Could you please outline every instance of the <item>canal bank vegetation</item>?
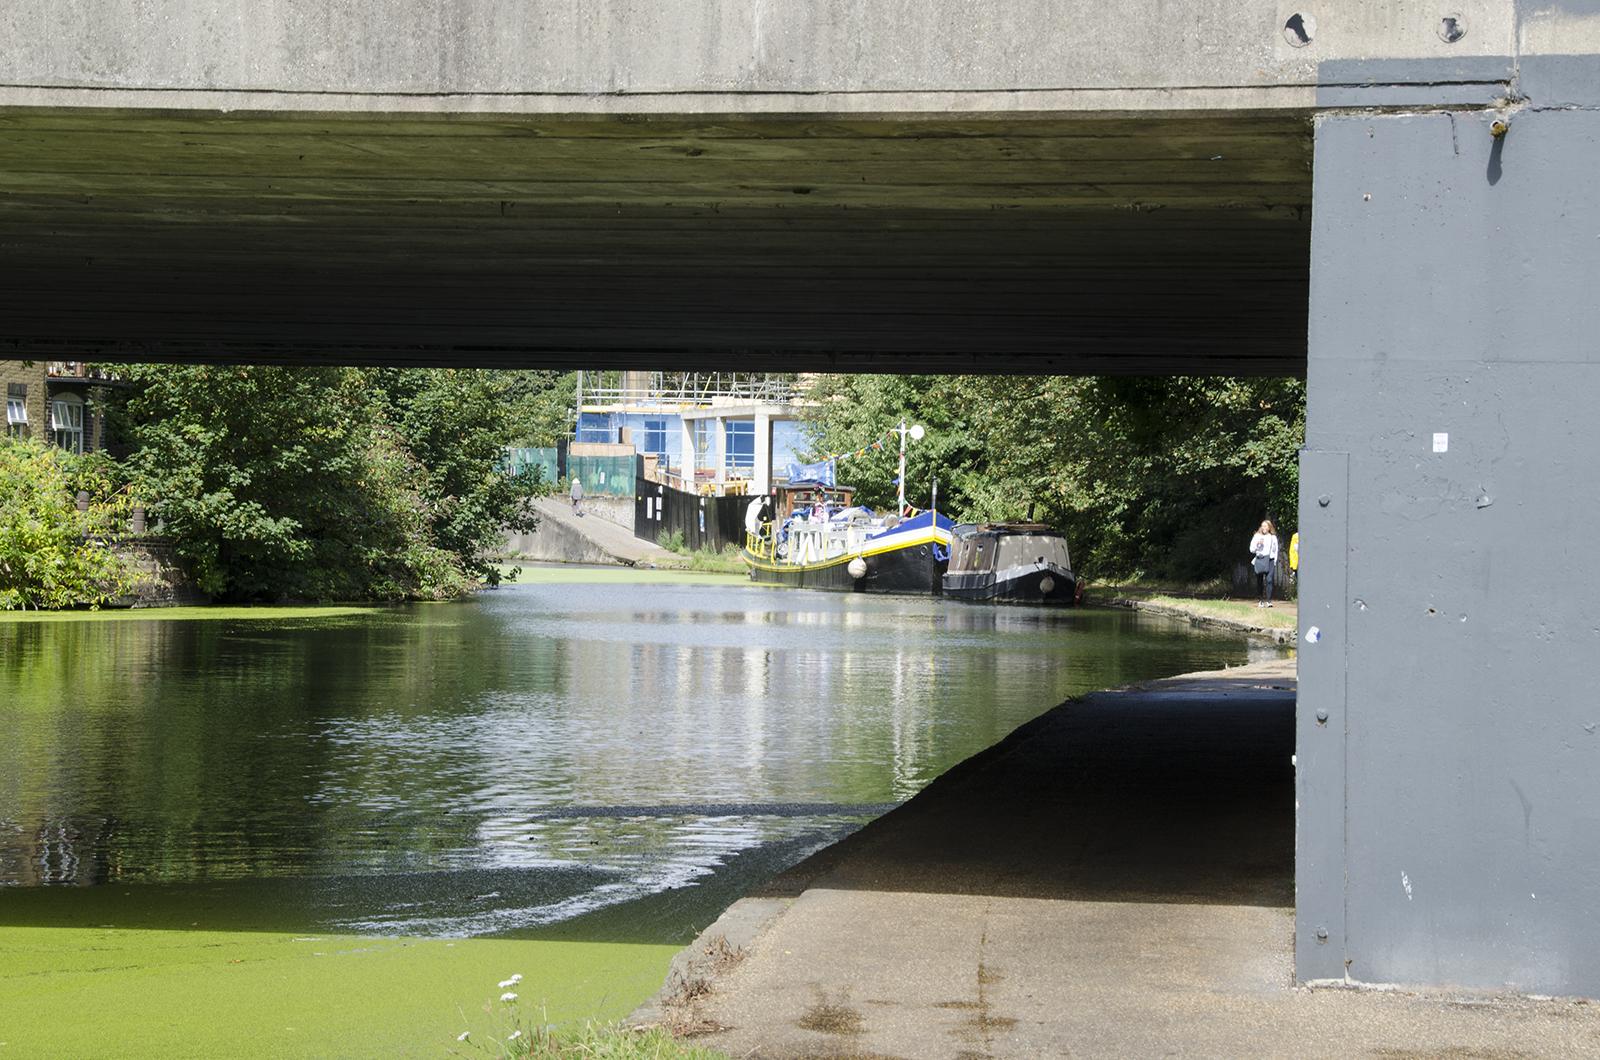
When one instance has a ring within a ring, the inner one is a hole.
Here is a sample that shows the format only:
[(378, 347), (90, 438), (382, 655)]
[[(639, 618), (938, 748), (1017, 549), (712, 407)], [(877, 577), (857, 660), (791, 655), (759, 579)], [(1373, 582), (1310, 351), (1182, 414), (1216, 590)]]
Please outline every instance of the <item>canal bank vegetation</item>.
[(39, 441), (0, 438), (0, 609), (57, 609), (126, 603), (139, 574), (119, 543), (149, 531), (168, 544), (202, 592), (223, 603), (434, 600), (454, 598), (501, 579), (500, 568), (486, 558), (507, 531), (528, 532), (536, 525), (532, 499), (548, 491), (538, 467), (507, 468), (503, 448), (565, 428), (567, 394), (557, 373), (326, 367), (119, 365), (90, 401), (105, 420), (109, 453), (71, 454)]
[(600, 1025), (588, 1024), (580, 1030), (559, 1030), (548, 1027), (532, 1026), (509, 1032), (516, 1037), (496, 1039), (485, 1047), (478, 1047), (468, 1035), (458, 1039), (461, 1046), (451, 1050), (453, 1055), (490, 1057), (494, 1060), (728, 1060), (725, 1054), (695, 1045), (662, 1028), (634, 1029), (614, 1024)]
[[(1300, 448), (1304, 438), (1305, 381), (1292, 378), (824, 375), (813, 379), (808, 394), (814, 403), (805, 426), (813, 460), (870, 446), (903, 417), (925, 426), (927, 435), (907, 448), (907, 498), (920, 508), (931, 505), (933, 478), (938, 480), (938, 509), (954, 519), (973, 521), (1036, 519), (1054, 524), (1068, 534), (1076, 567), (1098, 580), (1144, 578), (1176, 586), (1230, 579), (1261, 519), (1272, 518), (1283, 543), (1294, 531)], [(898, 451), (872, 450), (839, 460), (837, 478), (858, 488), (857, 501), (877, 507), (894, 505)]]
[(129, 499), (114, 461), (101, 454), (79, 455), (33, 440), (0, 437), (0, 610), (51, 610), (80, 605), (96, 606), (122, 598), (134, 583), (136, 571), (104, 540), (126, 515)]
[(499, 1000), (482, 1006), (492, 1026), (481, 1030), (470, 1027), (457, 1036), (455, 1046), (448, 1051), (456, 1056), (481, 1056), (501, 1060), (729, 1060), (723, 1053), (699, 1047), (662, 1027), (631, 1027), (621, 1024), (586, 1021), (583, 1026), (558, 1027), (550, 1022), (547, 1007), (541, 1005), (536, 1020), (525, 1015), (519, 1003), (522, 975), (515, 975), (498, 983)]
[(128, 453), (126, 474), (205, 592), (222, 601), (447, 599), (499, 581), (499, 568), (483, 558), (507, 528), (524, 533), (536, 525), (531, 499), (548, 490), (537, 468), (507, 469), (502, 448), (524, 430), (538, 374), (425, 369), (137, 365), (118, 369), (130, 388), (117, 394), (109, 419)]
[(711, 573), (744, 574), (748, 573), (748, 566), (741, 557), (741, 550), (737, 545), (727, 544), (720, 552), (703, 545), (698, 550), (691, 550), (688, 546), (682, 529), (668, 531), (664, 530), (656, 537), (659, 547), (684, 557), (686, 569)]

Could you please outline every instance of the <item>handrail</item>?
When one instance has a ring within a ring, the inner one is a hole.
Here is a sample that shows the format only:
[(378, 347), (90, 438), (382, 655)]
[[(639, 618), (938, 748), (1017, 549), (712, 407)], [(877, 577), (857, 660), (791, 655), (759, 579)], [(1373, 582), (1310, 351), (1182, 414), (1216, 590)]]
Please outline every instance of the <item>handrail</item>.
[(720, 372), (705, 376), (692, 374), (668, 384), (667, 373), (654, 372), (646, 388), (615, 386), (585, 386), (582, 393), (585, 404), (612, 404), (648, 400), (690, 405), (708, 403), (717, 398), (752, 400), (770, 404), (793, 404), (800, 388), (790, 382), (779, 380), (724, 380)]

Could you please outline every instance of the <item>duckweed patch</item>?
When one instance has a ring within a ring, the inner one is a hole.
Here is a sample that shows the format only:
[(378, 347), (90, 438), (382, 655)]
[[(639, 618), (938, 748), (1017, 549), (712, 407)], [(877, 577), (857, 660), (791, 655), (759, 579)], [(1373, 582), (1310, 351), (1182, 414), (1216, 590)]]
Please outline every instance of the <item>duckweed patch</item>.
[(510, 969), (517, 969), (525, 997), (536, 999), (556, 1029), (615, 1021), (660, 985), (675, 946), (484, 939), (360, 938), (310, 934), (132, 930), (102, 925), (68, 928), (0, 926), (0, 1042), (0, 1056), (71, 1060), (93, 1054), (98, 1060), (213, 1060), (301, 1060), (445, 1055), (465, 1027), (464, 1015), (494, 1001), (489, 988)]

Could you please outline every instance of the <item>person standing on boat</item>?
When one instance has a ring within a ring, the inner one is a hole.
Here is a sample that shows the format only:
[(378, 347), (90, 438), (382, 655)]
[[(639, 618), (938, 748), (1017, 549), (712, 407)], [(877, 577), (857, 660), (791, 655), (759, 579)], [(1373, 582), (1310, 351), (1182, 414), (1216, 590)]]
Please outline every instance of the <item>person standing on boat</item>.
[(575, 474), (571, 479), (570, 496), (573, 511), (576, 516), (583, 516), (582, 503), (584, 496), (584, 490), (582, 480)]
[(1250, 551), (1253, 557), (1252, 565), (1257, 577), (1258, 593), (1258, 607), (1272, 607), (1271, 598), (1273, 586), (1273, 577), (1279, 550), (1279, 545), (1271, 520), (1263, 520), (1258, 531), (1252, 538), (1250, 544)]

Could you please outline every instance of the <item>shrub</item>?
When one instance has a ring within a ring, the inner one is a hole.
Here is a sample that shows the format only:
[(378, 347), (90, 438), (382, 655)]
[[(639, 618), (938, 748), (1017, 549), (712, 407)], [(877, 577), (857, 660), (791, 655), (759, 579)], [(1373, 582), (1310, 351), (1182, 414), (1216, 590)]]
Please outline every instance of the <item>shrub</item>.
[[(106, 456), (76, 457), (37, 441), (0, 438), (0, 609), (57, 609), (79, 605), (97, 606), (128, 594), (136, 577), (129, 564), (97, 537), (114, 530), (127, 509), (127, 491), (119, 489), (120, 471)], [(90, 494), (88, 511), (78, 511), (75, 500), (79, 491)]]
[(429, 473), (372, 404), (361, 370), (330, 367), (204, 367), (149, 365), (127, 369), (141, 389), (129, 405), (139, 449), (131, 459), (180, 554), (191, 560), (203, 590), (226, 599), (438, 599), (460, 594), (476, 585), (459, 554), (436, 539), (442, 511), (458, 499), (429, 500)]
[(466, 1050), (498, 1060), (728, 1060), (724, 1054), (679, 1041), (671, 1032), (661, 1028), (637, 1029), (611, 1024), (587, 1024), (582, 1028), (557, 1028), (548, 1023), (548, 1013), (541, 1009), (539, 1022), (533, 1023), (524, 1018), (517, 1003), (520, 974), (500, 983), (500, 1002), (489, 1002), (482, 1009), (495, 1025), (491, 1030), (462, 1032), (448, 1051), (457, 1056), (469, 1055)]

